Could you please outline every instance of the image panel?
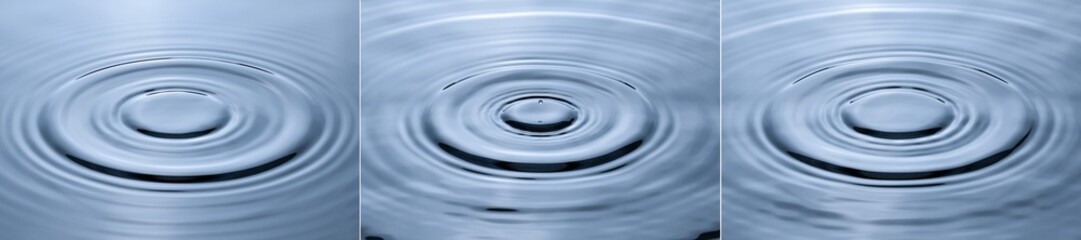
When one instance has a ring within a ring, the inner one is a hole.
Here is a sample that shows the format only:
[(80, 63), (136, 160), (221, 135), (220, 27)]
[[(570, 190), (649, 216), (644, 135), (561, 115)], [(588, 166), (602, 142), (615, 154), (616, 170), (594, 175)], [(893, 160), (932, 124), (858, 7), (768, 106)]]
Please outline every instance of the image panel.
[(354, 1), (220, 1), (52, 0), (30, 1), (0, 0), (0, 112), (0, 240), (42, 239), (359, 239), (359, 3)]
[(722, 39), (723, 61), (723, 238), (736, 239), (1078, 239), (1081, 188), (1075, 187), (1081, 172), (1079, 156), (1081, 112), (1081, 53), (1081, 3), (1074, 1), (977, 1), (883, 0), (861, 1), (768, 1), (731, 0), (724, 2)]
[(384, 1), (366, 0), (362, 3), (361, 70), (361, 231), (365, 240), (493, 239), (548, 240), (667, 239), (714, 239), (719, 237), (720, 211), (720, 1), (711, 1), (525, 0)]

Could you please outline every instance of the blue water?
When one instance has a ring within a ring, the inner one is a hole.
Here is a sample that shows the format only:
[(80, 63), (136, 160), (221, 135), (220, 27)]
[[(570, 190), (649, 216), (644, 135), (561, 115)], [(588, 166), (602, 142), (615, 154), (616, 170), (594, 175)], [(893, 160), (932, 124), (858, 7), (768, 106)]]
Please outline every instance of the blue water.
[(723, 201), (725, 239), (1075, 239), (1081, 237), (1077, 181), (1081, 171), (1078, 160), (1081, 83), (1081, 17), (1077, 1), (763, 1), (735, 0), (724, 2), (723, 21)]
[(719, 216), (719, 1), (521, 1), (489, 0), (485, 1), (363, 1), (362, 16), (362, 200), (362, 231), (366, 239), (422, 240), (435, 239), (709, 239), (718, 234)]
[[(0, 127), (0, 239), (710, 239), (719, 234), (730, 239), (1078, 239), (1081, 188), (1073, 187), (1081, 168), (1076, 162), (1081, 68), (1081, 4), (1065, 1), (891, 1), (725, 1), (721, 31), (719, 1), (364, 1), (361, 33), (355, 1), (174, 2), (44, 0), (0, 3)], [(723, 179), (724, 220), (719, 214)]]
[(299, 2), (295, 1), (101, 1), (46, 0), (42, 1), (0, 1), (0, 109), (4, 114), (0, 119), (0, 225), (1, 239), (358, 239), (358, 162), (358, 3), (350, 1)]

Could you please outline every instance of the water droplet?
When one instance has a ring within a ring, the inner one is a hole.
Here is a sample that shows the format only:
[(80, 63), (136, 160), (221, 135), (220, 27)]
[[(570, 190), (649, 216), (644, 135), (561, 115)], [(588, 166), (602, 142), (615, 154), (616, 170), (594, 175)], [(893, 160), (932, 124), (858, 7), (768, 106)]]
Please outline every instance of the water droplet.
[(528, 98), (518, 100), (508, 104), (501, 113), (500, 117), (504, 122), (513, 127), (520, 130), (532, 132), (549, 132), (561, 130), (571, 125), (578, 116), (578, 111), (573, 105), (557, 99), (550, 99), (549, 103), (545, 104), (544, 99), (538, 98)]
[(153, 92), (133, 98), (122, 111), (125, 120), (134, 128), (147, 135), (165, 137), (175, 136), (192, 137), (205, 134), (224, 125), (228, 118), (228, 110), (226, 105), (206, 94), (188, 91), (163, 91), (161, 92)]

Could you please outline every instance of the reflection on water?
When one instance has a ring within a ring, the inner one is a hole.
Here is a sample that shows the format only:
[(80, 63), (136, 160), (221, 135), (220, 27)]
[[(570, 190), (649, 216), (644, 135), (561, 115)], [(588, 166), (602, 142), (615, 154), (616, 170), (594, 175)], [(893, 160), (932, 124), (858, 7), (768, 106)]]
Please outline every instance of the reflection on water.
[(1081, 15), (1076, 14), (1081, 4), (1070, 1), (773, 1), (725, 1), (723, 43), (724, 74), (723, 134), (725, 237), (733, 239), (1076, 239), (1081, 233), (1076, 226), (1080, 188), (1074, 186), (1081, 173), (1078, 152), (1081, 90)]
[(487, 1), (364, 1), (362, 25), (362, 231), (368, 239), (420, 240), (442, 239), (710, 239), (717, 234), (719, 219), (719, 3), (715, 1)]
[(47, 1), (3, 1), (0, 5), (0, 127), (0, 187), (0, 239), (358, 239), (357, 95), (357, 4), (347, 0), (300, 4), (274, 0), (249, 3), (209, 1)]

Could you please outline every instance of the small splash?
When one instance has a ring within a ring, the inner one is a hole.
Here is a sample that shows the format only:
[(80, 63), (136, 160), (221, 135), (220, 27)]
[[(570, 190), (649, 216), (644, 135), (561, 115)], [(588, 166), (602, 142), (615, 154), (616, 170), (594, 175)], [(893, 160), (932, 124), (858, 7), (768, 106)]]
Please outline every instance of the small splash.
[(545, 105), (544, 98), (525, 98), (507, 104), (501, 111), (500, 117), (503, 122), (516, 129), (536, 133), (552, 132), (564, 129), (573, 124), (578, 115), (578, 111), (575, 106), (562, 100), (549, 98), (549, 103)]

